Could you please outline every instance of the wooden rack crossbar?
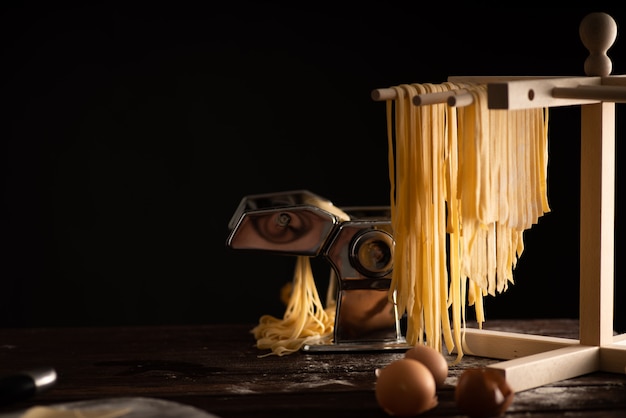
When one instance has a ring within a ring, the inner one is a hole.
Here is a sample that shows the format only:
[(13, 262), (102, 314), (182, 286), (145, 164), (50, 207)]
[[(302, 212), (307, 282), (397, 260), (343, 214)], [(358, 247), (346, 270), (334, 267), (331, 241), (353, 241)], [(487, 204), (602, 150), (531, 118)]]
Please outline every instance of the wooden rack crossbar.
[[(626, 78), (622, 77), (583, 77), (527, 78), (522, 80), (518, 77), (512, 77), (508, 80), (503, 77), (498, 77), (496, 82), (493, 77), (449, 77), (448, 81), (486, 84), (488, 91), (488, 104), (491, 109), (504, 109), (508, 110), (544, 107), (553, 107), (590, 104), (595, 102), (606, 101), (617, 103), (626, 103)], [(473, 98), (466, 87), (448, 91), (419, 94), (411, 98), (414, 105), (427, 105), (439, 103), (446, 103), (451, 106), (464, 106), (469, 105), (473, 102)], [(396, 93), (394, 89), (386, 88), (374, 90), (371, 95), (373, 99), (379, 101), (396, 99)]]
[[(448, 81), (487, 84), (488, 107), (507, 110), (575, 105), (581, 105), (581, 160), (580, 187), (580, 266), (579, 339), (571, 339), (473, 329), (466, 329), (463, 346), (465, 354), (502, 360), (489, 366), (503, 375), (514, 391), (521, 391), (597, 371), (623, 374), (626, 370), (626, 334), (614, 335), (613, 325), (614, 285), (615, 133), (615, 103), (626, 102), (626, 76), (610, 76), (611, 64), (605, 54), (616, 38), (616, 25), (611, 16), (604, 13), (592, 13), (584, 18), (580, 27), (581, 39), (591, 53), (585, 64), (586, 77), (450, 77)], [(458, 91), (449, 95), (427, 94), (413, 99), (413, 104), (420, 105), (446, 102), (451, 105), (468, 105), (467, 92)], [(395, 100), (395, 89), (379, 89), (372, 92), (373, 100)], [(598, 33), (589, 34), (592, 29)]]

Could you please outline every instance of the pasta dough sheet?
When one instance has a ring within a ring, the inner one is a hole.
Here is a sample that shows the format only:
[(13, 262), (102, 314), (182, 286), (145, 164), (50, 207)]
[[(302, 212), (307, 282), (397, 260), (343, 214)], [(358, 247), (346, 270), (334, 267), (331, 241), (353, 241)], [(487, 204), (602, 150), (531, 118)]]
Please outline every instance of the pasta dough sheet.
[(194, 407), (171, 401), (144, 397), (117, 397), (52, 405), (40, 406), (35, 406), (28, 409), (7, 414), (0, 414), (0, 418), (123, 418), (219, 418), (218, 416), (211, 414)]

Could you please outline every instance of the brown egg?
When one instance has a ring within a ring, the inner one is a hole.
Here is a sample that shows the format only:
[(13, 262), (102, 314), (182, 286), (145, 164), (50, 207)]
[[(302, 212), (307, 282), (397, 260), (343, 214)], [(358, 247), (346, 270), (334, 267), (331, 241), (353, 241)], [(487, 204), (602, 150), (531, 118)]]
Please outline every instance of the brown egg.
[(455, 399), (458, 409), (472, 418), (481, 418), (502, 416), (506, 411), (512, 402), (514, 397), (514, 392), (508, 384), (504, 376), (494, 370), (482, 368), (472, 368), (466, 370), (459, 376), (455, 390)]
[(437, 386), (442, 386), (447, 378), (449, 370), (448, 364), (444, 356), (437, 350), (431, 347), (422, 344), (418, 344), (405, 352), (405, 357), (419, 361), (425, 365), (430, 370), (434, 377)]
[(412, 359), (403, 358), (392, 362), (385, 367), (378, 370), (375, 391), (376, 399), (380, 407), (389, 415), (401, 417), (406, 417), (418, 415), (437, 406), (436, 385), (433, 375), (425, 365)]

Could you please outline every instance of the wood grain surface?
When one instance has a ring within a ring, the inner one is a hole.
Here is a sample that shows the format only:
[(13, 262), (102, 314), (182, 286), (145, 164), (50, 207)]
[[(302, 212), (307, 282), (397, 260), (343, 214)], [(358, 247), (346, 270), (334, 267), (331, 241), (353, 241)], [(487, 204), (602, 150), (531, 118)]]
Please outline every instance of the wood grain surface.
[[(148, 397), (174, 401), (197, 407), (220, 417), (387, 417), (377, 404), (374, 396), (375, 370), (402, 356), (404, 352), (353, 352), (349, 353), (299, 352), (281, 357), (273, 356), (261, 357), (250, 330), (253, 325), (221, 325), (88, 328), (27, 328), (3, 330), (0, 348), (0, 374), (50, 365), (58, 371), (58, 384), (30, 400), (0, 408), (0, 414), (23, 409), (29, 406), (118, 397)], [(506, 416), (556, 417), (565, 414), (572, 417), (595, 416), (614, 417), (626, 415), (626, 375), (598, 372), (517, 393)], [(486, 322), (485, 329), (530, 333), (577, 339), (578, 320), (541, 320), (523, 321), (503, 320)], [(444, 387), (438, 390), (439, 406), (421, 416), (463, 416), (454, 403), (454, 389), (458, 377), (465, 368), (486, 366), (495, 360), (465, 355), (459, 365), (451, 367)]]

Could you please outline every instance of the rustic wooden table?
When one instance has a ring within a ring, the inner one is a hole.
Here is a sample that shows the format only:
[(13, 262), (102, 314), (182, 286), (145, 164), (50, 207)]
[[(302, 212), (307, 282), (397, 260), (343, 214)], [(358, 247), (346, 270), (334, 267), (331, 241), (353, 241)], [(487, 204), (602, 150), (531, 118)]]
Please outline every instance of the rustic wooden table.
[[(26, 401), (0, 407), (0, 415), (16, 413), (34, 405), (51, 405), (70, 402), (118, 397), (146, 397), (172, 401), (196, 407), (221, 418), (252, 417), (292, 418), (321, 417), (388, 417), (377, 405), (374, 394), (375, 370), (402, 356), (402, 352), (307, 353), (302, 351), (283, 357), (270, 356), (261, 358), (250, 331), (253, 325), (237, 324), (219, 325), (139, 327), (6, 329), (0, 334), (0, 374), (47, 366), (53, 366), (58, 374), (58, 384)], [(578, 416), (626, 417), (626, 375), (598, 372), (591, 374), (516, 393), (506, 416), (545, 417)], [(578, 324), (576, 320), (494, 321), (485, 323), (485, 329), (577, 338)], [(452, 367), (444, 388), (438, 390), (439, 405), (421, 416), (463, 416), (454, 403), (454, 389), (457, 377), (467, 367), (488, 365), (496, 360), (465, 356), (460, 365)]]

